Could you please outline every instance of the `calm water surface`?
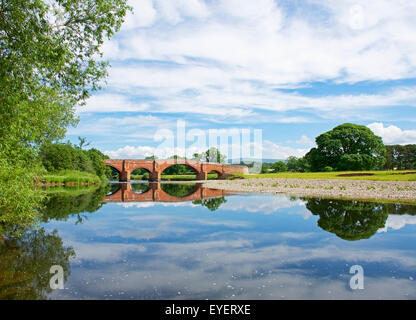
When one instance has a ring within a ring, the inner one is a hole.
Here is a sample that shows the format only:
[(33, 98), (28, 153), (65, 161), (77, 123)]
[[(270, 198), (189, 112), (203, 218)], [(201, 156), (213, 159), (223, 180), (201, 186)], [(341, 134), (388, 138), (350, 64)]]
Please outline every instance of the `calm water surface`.
[[(416, 207), (411, 206), (336, 200), (294, 198), (284, 195), (211, 193), (194, 184), (168, 184), (156, 185), (140, 183), (129, 185), (114, 184), (84, 191), (77, 189), (52, 191), (46, 204), (40, 229), (27, 231), (20, 240), (9, 240), (0, 245), (0, 298), (71, 299), (363, 299), (416, 299)], [(49, 289), (50, 269), (51, 265), (62, 265), (65, 275), (64, 290)], [(358, 264), (364, 269), (364, 290), (350, 289), (350, 267)]]

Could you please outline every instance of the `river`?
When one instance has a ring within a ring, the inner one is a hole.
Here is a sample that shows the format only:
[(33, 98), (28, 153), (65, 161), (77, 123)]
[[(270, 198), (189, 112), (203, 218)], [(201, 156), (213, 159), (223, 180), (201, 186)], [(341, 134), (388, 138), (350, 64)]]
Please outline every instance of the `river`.
[[(97, 187), (49, 189), (39, 228), (26, 231), (19, 239), (3, 240), (0, 246), (0, 299), (416, 299), (416, 206), (341, 200), (312, 199), (266, 194), (235, 194), (218, 190), (209, 190), (195, 184), (155, 184), (141, 183), (123, 184), (115, 183)], [(63, 271), (63, 289), (51, 288), (51, 266), (60, 266)]]

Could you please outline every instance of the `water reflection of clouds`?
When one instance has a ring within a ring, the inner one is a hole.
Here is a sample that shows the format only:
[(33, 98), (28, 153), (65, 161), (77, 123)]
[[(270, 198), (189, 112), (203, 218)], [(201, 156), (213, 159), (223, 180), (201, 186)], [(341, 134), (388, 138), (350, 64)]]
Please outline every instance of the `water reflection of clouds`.
[(403, 228), (407, 225), (415, 225), (416, 223), (416, 216), (414, 216), (405, 214), (403, 215), (389, 215), (385, 224), (384, 228), (378, 230), (378, 232), (387, 232), (389, 228), (395, 230), (399, 230)]
[[(305, 207), (305, 202), (301, 200), (292, 201), (284, 195), (242, 195), (229, 197), (214, 215), (203, 207), (178, 203), (152, 203), (148, 210), (136, 210), (137, 206), (129, 203), (105, 206), (88, 221), (81, 225), (69, 224), (65, 222), (52, 224), (60, 230), (65, 246), (72, 245), (78, 255), (72, 266), (72, 274), (66, 284), (69, 289), (51, 293), (54, 298), (78, 298), (191, 299), (281, 299), (305, 299), (416, 298), (416, 285), (409, 277), (416, 278), (416, 257), (411, 246), (396, 247), (389, 242), (388, 234), (378, 236), (383, 238), (381, 245), (377, 241), (349, 242), (317, 229), (316, 221), (301, 221), (297, 214), (308, 217), (313, 216)], [(352, 291), (349, 287), (349, 265), (361, 264), (365, 271), (365, 291)], [(415, 217), (406, 215), (389, 216), (385, 228), (400, 228), (407, 224), (416, 224)], [(236, 214), (245, 212), (258, 212), (263, 214)]]
[(242, 196), (228, 197), (226, 203), (221, 206), (221, 209), (235, 211), (243, 211), (256, 213), (258, 212), (266, 214), (271, 214), (283, 209), (291, 208), (296, 207), (305, 207), (305, 201), (299, 199), (291, 200), (288, 196), (284, 195), (248, 195), (246, 196)]
[[(91, 261), (108, 262), (94, 269), (93, 273), (81, 264), (74, 268), (70, 281), (65, 285), (71, 289), (74, 288), (84, 296), (96, 298), (102, 298), (111, 292), (114, 298), (121, 291), (125, 297), (155, 299), (153, 298), (178, 299), (227, 298), (250, 299), (256, 298), (267, 299), (293, 298), (297, 299), (391, 298), (416, 297), (416, 288), (413, 281), (405, 278), (395, 279), (383, 275), (379, 276), (366, 273), (365, 290), (353, 292), (348, 287), (350, 277), (348, 265), (344, 267), (342, 272), (335, 273), (330, 270), (319, 275), (303, 267), (306, 263), (317, 263), (317, 268), (334, 263), (341, 265), (359, 263), (366, 268), (366, 264), (377, 262), (382, 263), (398, 263), (412, 271), (416, 266), (416, 258), (410, 257), (403, 258), (402, 253), (391, 250), (380, 250), (369, 252), (365, 250), (340, 248), (330, 245), (318, 248), (303, 248), (281, 244), (258, 248), (248, 239), (231, 241), (211, 241), (192, 243), (156, 243), (145, 245), (97, 244), (72, 243), (81, 262)], [(85, 274), (89, 274), (89, 285), (85, 285)]]

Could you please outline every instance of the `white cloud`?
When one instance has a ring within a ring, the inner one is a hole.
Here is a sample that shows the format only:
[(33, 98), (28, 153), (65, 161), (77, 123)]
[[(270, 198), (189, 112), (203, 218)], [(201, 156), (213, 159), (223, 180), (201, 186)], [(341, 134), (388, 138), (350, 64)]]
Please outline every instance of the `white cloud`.
[(406, 215), (389, 215), (384, 228), (378, 230), (378, 232), (387, 232), (389, 228), (393, 229), (394, 230), (399, 230), (401, 229), (407, 225), (415, 225), (416, 223), (416, 216), (409, 215), (405, 214)]
[[(279, 210), (292, 208), (295, 207), (305, 208), (305, 201), (298, 199), (294, 201), (290, 200), (288, 196), (282, 195), (274, 195), (270, 197), (267, 201), (264, 201), (264, 196), (252, 195), (248, 197), (229, 197), (226, 203), (221, 206), (221, 210), (241, 211), (245, 211), (255, 213), (261, 213), (266, 215), (278, 212)], [(308, 211), (309, 216), (313, 215)]]
[[(297, 148), (279, 145), (269, 140), (265, 140), (260, 143), (251, 142), (245, 145), (238, 144), (214, 145), (219, 148), (221, 153), (226, 155), (227, 160), (243, 158), (252, 158), (257, 159), (262, 158), (281, 159), (285, 159), (291, 156), (301, 157), (309, 151), (309, 149)], [(173, 139), (170, 144), (168, 139), (158, 146), (149, 146), (143, 145), (135, 146), (127, 145), (116, 150), (107, 150), (103, 152), (113, 159), (142, 159), (149, 156), (155, 155), (161, 159), (174, 155), (186, 156), (191, 159), (194, 153), (200, 153), (205, 151), (209, 148), (210, 144), (192, 145), (188, 145), (184, 148), (175, 146)]]
[(144, 103), (136, 103), (131, 102), (127, 96), (121, 94), (117, 94), (103, 93), (104, 94), (94, 95), (87, 100), (85, 106), (81, 106), (77, 108), (77, 112), (81, 113), (84, 112), (101, 112), (103, 113), (117, 111), (121, 112), (132, 111), (147, 111), (148, 105)]
[(263, 153), (263, 158), (280, 159), (286, 159), (290, 156), (303, 157), (309, 150), (310, 149), (296, 148), (284, 146), (279, 145), (273, 142), (268, 140), (264, 140), (262, 145)]
[(313, 140), (305, 135), (301, 135), (303, 136), (298, 140), (296, 142), (297, 144), (302, 145), (307, 147), (311, 147), (315, 145), (315, 144), (314, 140)]
[(383, 123), (375, 122), (368, 125), (368, 126), (374, 133), (382, 138), (385, 144), (412, 144), (416, 143), (416, 130), (403, 130), (396, 126), (392, 125), (385, 127)]
[[(320, 79), (333, 79), (340, 76), (344, 81), (379, 80), (414, 76), (415, 43), (401, 33), (412, 34), (416, 29), (414, 20), (415, 6), (404, 1), (392, 2), (381, 1), (384, 5), (355, 1), (327, 1), (319, 4), (317, 11), (329, 10), (331, 19), (312, 25), (305, 18), (283, 13), (272, 0), (250, 1), (241, 1), (229, 0), (210, 3), (199, 1), (156, 1), (156, 9), (162, 20), (171, 24), (161, 30), (157, 29), (140, 28), (138, 23), (134, 36), (130, 33), (118, 40), (122, 49), (118, 58), (151, 59), (168, 61), (185, 62), (190, 57), (206, 59), (237, 69), (249, 79), (265, 80), (270, 83), (292, 83)], [(360, 33), (350, 28), (351, 21), (362, 14), (362, 21), (354, 22), (359, 27)]]
[(154, 155), (155, 149), (154, 147), (146, 146), (139, 146), (135, 147), (131, 146), (127, 146), (114, 150), (110, 150), (104, 151), (104, 154), (108, 155), (110, 158), (115, 159), (123, 159), (128, 158), (143, 159), (146, 157)]
[[(99, 112), (149, 110), (162, 113), (189, 113), (214, 116), (211, 120), (230, 119), (249, 122), (252, 117), (268, 122), (272, 117), (264, 117), (256, 111), (276, 112), (290, 123), (301, 117), (286, 117), (280, 113), (295, 110), (305, 111), (326, 119), (338, 119), (340, 111), (352, 119), (370, 117), (364, 109), (393, 106), (416, 106), (416, 89), (411, 87), (389, 90), (379, 94), (352, 94), (309, 96), (279, 91), (283, 87), (295, 87), (311, 81), (323, 81), (330, 80), (343, 83), (411, 78), (416, 76), (416, 43), (412, 36), (416, 31), (416, 5), (403, 0), (391, 1), (383, 0), (370, 2), (358, 0), (322, 1), (308, 0), (298, 6), (307, 6), (311, 3), (315, 4), (311, 12), (297, 14), (280, 7), (272, 0), (245, 1), (229, 0), (207, 1), (197, 0), (140, 0), (131, 2), (135, 9), (135, 14), (129, 16), (121, 32), (105, 45), (105, 57), (117, 62), (110, 70), (109, 87), (119, 92), (119, 96), (98, 96), (97, 101), (92, 100), (84, 111)], [(137, 103), (143, 96), (152, 98), (148, 103)], [(127, 93), (130, 97), (120, 97)]]
[[(236, 121), (242, 119), (247, 122), (254, 116), (260, 121), (301, 122), (309, 121), (303, 117), (296, 116), (288, 117), (280, 113), (291, 111), (299, 111), (309, 112), (324, 118), (338, 119), (340, 111), (354, 118), (363, 117), (363, 109), (376, 109), (380, 107), (399, 106), (416, 106), (416, 87), (404, 87), (388, 90), (382, 93), (364, 94), (325, 95), (311, 97), (297, 93), (290, 93), (279, 90), (274, 86), (266, 83), (260, 86), (255, 82), (239, 80), (238, 70), (228, 71), (219, 67), (184, 65), (176, 65), (166, 68), (159, 66), (130, 65), (129, 67), (115, 67), (110, 70), (110, 82), (115, 89), (127, 92), (130, 96), (129, 101), (119, 102), (119, 96), (111, 103), (113, 97), (103, 97), (104, 107), (95, 102), (93, 107), (88, 108), (99, 112), (143, 110), (150, 110), (156, 113), (188, 113), (215, 116), (219, 119), (232, 117)], [(278, 117), (262, 117), (257, 114), (261, 111), (266, 112), (277, 112)], [(137, 103), (143, 96), (152, 98), (145, 103)], [(355, 112), (359, 109), (360, 113)]]

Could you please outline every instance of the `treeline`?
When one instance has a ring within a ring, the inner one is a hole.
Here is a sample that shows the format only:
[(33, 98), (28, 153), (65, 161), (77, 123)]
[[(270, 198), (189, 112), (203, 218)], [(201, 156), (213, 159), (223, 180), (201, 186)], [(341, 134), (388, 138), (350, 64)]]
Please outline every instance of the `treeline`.
[(44, 168), (49, 172), (57, 172), (65, 170), (73, 170), (87, 172), (94, 174), (101, 178), (103, 180), (111, 175), (111, 169), (104, 164), (103, 160), (109, 158), (100, 151), (94, 148), (87, 150), (83, 150), (81, 146), (74, 145), (69, 142), (64, 143), (47, 143), (41, 146), (39, 156), (41, 162)]
[(384, 168), (388, 170), (411, 170), (416, 169), (416, 144), (412, 144), (408, 145), (394, 145), (386, 146), (386, 159), (385, 163)]
[[(384, 165), (381, 169), (388, 170), (416, 170), (416, 144), (410, 145), (396, 145), (386, 146), (386, 156)], [(264, 163), (262, 167), (262, 173), (275, 172), (312, 172), (311, 166), (305, 157), (299, 158), (292, 156), (285, 161), (280, 161), (273, 163)], [(324, 167), (321, 171), (333, 171), (333, 167)]]
[(317, 146), (311, 149), (305, 156), (300, 158), (290, 157), (285, 161), (279, 161), (272, 164), (263, 164), (262, 173), (271, 172), (283, 172), (287, 171), (300, 172), (319, 172), (342, 171), (383, 170), (403, 170), (416, 169), (416, 145), (407, 145), (403, 146), (399, 145), (385, 146), (382, 141), (381, 137), (376, 136), (368, 127), (364, 126), (346, 123), (318, 136), (315, 140)]

